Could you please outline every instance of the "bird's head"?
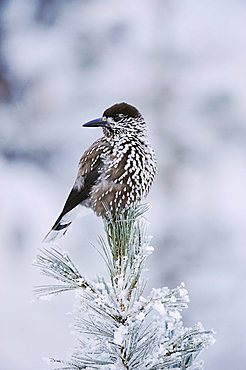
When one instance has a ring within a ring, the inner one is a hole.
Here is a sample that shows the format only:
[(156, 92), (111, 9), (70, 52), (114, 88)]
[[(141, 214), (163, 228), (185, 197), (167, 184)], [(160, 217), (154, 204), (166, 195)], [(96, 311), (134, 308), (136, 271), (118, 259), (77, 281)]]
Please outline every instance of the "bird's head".
[(138, 110), (133, 106), (123, 102), (121, 103), (115, 104), (104, 111), (102, 117), (93, 120), (88, 122), (83, 125), (85, 127), (102, 127), (104, 132), (105, 136), (110, 137), (124, 135), (135, 135), (144, 134), (146, 129), (145, 127), (146, 125), (144, 119)]

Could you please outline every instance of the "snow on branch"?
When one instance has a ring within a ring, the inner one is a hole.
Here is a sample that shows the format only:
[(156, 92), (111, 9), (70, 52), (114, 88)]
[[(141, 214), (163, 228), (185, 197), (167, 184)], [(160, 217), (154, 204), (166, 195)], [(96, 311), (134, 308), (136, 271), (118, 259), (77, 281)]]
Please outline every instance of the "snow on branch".
[(55, 364), (55, 369), (72, 370), (90, 369), (113, 370), (127, 369), (134, 370), (179, 370), (202, 370), (202, 363), (197, 361), (197, 357), (202, 350), (213, 343), (213, 332), (204, 330), (200, 323), (191, 328), (185, 328), (182, 322), (181, 311), (188, 307), (189, 298), (184, 283), (174, 289), (165, 288), (153, 289), (148, 297), (143, 297), (145, 282), (142, 277), (142, 273), (146, 259), (154, 251), (150, 244), (150, 239), (146, 233), (146, 222), (142, 216), (146, 210), (146, 206), (139, 206), (115, 217), (109, 216), (105, 223), (106, 240), (100, 237), (99, 244), (109, 275), (108, 280), (100, 276), (94, 283), (90, 282), (82, 276), (67, 254), (54, 248), (43, 250), (34, 263), (40, 269), (42, 273), (57, 280), (60, 284), (44, 286), (36, 288), (37, 296), (52, 295), (65, 291), (75, 289), (79, 292), (76, 313), (74, 319), (74, 327), (78, 334), (78, 343), (69, 361), (50, 360), (50, 364)]
[(81, 275), (67, 254), (59, 249), (52, 248), (49, 250), (45, 247), (37, 257), (33, 264), (34, 266), (38, 267), (43, 275), (53, 278), (57, 280), (63, 284), (55, 285), (48, 285), (36, 287), (34, 291), (38, 296), (42, 297), (54, 294), (61, 292), (75, 289), (80, 288), (86, 289), (87, 288), (94, 291), (93, 285), (87, 281)]

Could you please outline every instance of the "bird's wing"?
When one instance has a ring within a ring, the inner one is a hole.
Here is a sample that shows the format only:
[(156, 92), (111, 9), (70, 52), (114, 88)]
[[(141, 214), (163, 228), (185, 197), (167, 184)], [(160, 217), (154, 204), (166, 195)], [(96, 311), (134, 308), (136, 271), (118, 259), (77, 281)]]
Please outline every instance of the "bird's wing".
[[(100, 163), (98, 163), (98, 166), (94, 168), (91, 172), (86, 175), (82, 176), (78, 175), (77, 180), (73, 188), (71, 190), (63, 208), (62, 212), (55, 223), (53, 227), (53, 229), (60, 220), (61, 220), (63, 216), (72, 210), (81, 203), (89, 197), (89, 192), (90, 194), (91, 189), (95, 184), (97, 180), (100, 175)], [(83, 184), (83, 188), (76, 187), (76, 183), (79, 179)]]
[(103, 137), (92, 144), (90, 148), (84, 153), (80, 160), (78, 174), (74, 185), (66, 201), (62, 211), (55, 223), (52, 229), (58, 229), (63, 226), (60, 224), (61, 220), (70, 212), (81, 203), (87, 199), (93, 186), (94, 186), (100, 175), (103, 164), (103, 153), (108, 147), (107, 142), (104, 141)]
[[(69, 226), (76, 217), (79, 211), (77, 206), (88, 198), (90, 191), (92, 187), (96, 182), (100, 174), (100, 162), (98, 162), (98, 165), (89, 173), (83, 177), (79, 175), (76, 180), (74, 186), (70, 192), (65, 204), (61, 213), (55, 222), (52, 228), (49, 232), (45, 237), (43, 241), (46, 242), (52, 242), (61, 237), (65, 234)], [(81, 188), (76, 186), (76, 183), (78, 183), (78, 179), (84, 185)]]
[(90, 192), (92, 188), (96, 183), (101, 173), (101, 170), (104, 163), (104, 154), (109, 152), (109, 144), (103, 137), (92, 144), (90, 148), (84, 153), (80, 160), (78, 174), (74, 185), (65, 203), (62, 211), (50, 231), (43, 240), (47, 242), (53, 241), (66, 233), (68, 227), (72, 222), (76, 216), (78, 208), (77, 206), (87, 200), (90, 196)]

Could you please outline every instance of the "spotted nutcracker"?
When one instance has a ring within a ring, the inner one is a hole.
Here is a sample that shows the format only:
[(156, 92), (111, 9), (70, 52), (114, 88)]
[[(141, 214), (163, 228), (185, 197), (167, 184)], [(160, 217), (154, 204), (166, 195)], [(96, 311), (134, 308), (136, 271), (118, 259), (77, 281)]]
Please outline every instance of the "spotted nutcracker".
[(43, 241), (51, 241), (65, 234), (68, 227), (72, 222), (81, 205), (92, 209), (99, 216), (106, 218), (107, 214), (114, 215), (138, 204), (145, 198), (149, 191), (155, 175), (156, 169), (156, 160), (154, 152), (148, 141), (145, 121), (143, 117), (135, 107), (126, 103), (118, 103), (105, 110), (102, 117), (83, 124), (84, 127), (102, 127), (103, 131), (103, 136), (93, 143), (80, 159), (77, 177), (60, 215), (52, 228)]

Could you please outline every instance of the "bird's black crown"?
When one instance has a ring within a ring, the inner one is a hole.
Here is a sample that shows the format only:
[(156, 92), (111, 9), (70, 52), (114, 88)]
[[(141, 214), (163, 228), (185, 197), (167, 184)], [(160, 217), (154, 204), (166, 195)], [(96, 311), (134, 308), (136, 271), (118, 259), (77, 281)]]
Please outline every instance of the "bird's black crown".
[(135, 118), (141, 116), (141, 115), (137, 109), (133, 106), (124, 102), (120, 103), (115, 104), (104, 111), (103, 116), (106, 117), (116, 118), (120, 115), (122, 115), (131, 118)]

